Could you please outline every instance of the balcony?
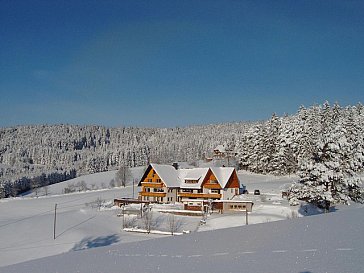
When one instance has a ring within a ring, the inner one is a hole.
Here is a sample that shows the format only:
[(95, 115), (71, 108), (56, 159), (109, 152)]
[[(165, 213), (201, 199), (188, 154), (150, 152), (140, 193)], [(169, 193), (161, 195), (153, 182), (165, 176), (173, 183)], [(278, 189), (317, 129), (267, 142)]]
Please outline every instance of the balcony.
[(166, 195), (166, 193), (164, 192), (146, 192), (143, 191), (139, 192), (140, 197), (141, 196), (156, 197), (165, 197)]
[(221, 199), (222, 195), (220, 194), (210, 193), (212, 194), (204, 193), (195, 193), (181, 192), (177, 194), (179, 197), (194, 198), (212, 199)]
[(163, 183), (161, 182), (141, 182), (141, 185), (145, 187), (154, 188), (163, 188)]
[(216, 183), (207, 183), (203, 185), (204, 188), (211, 189), (221, 189), (221, 188), (220, 184)]

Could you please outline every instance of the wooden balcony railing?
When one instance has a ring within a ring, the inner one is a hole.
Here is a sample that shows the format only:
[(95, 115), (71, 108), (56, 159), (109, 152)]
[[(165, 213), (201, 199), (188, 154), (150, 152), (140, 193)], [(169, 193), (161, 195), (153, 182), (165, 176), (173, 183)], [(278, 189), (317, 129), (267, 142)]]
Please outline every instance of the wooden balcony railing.
[(163, 188), (163, 183), (159, 182), (141, 182), (142, 186), (152, 188)]
[(195, 193), (181, 192), (177, 195), (181, 197), (193, 198), (197, 198), (214, 199), (221, 199), (222, 194), (221, 196), (221, 194), (210, 193), (212, 194), (204, 193)]
[(138, 195), (142, 196), (157, 197), (165, 197), (166, 195), (166, 193), (164, 192), (142, 192), (144, 191), (138, 193), (140, 194)]

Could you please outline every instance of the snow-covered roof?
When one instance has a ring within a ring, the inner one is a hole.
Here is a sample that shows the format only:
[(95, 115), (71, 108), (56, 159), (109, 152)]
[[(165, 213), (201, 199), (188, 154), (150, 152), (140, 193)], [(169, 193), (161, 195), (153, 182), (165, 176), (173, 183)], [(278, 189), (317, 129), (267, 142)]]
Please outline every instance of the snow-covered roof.
[[(179, 176), (181, 183), (180, 187), (183, 188), (201, 188), (201, 185), (208, 172), (209, 168), (195, 168), (193, 169), (182, 169), (178, 170)], [(199, 182), (195, 183), (185, 183), (186, 180), (196, 180)]]
[(169, 165), (151, 164), (151, 166), (155, 171), (163, 182), (165, 183), (167, 187), (180, 187), (180, 181), (176, 170), (173, 166)]
[(233, 174), (234, 168), (230, 167), (212, 167), (210, 168), (213, 173), (218, 181), (221, 187), (221, 188), (225, 188), (232, 174)]
[(225, 148), (224, 145), (218, 145), (214, 150), (214, 151), (225, 152)]
[[(221, 187), (225, 188), (235, 168), (229, 167), (218, 167), (202, 168), (184, 169), (180, 169), (176, 170), (173, 166), (169, 165), (155, 164), (150, 164), (150, 165), (165, 184), (168, 187), (173, 187), (188, 188), (192, 189), (197, 188), (201, 188), (202, 183), (208, 173), (209, 169), (212, 171)], [(186, 183), (185, 184), (186, 180), (197, 180), (197, 183)]]

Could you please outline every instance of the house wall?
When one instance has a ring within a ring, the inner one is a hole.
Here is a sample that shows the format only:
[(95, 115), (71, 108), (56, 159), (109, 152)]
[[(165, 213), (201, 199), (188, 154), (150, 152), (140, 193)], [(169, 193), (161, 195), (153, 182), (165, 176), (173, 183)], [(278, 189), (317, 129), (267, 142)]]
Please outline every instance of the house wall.
[(166, 196), (164, 202), (167, 203), (173, 203), (177, 202), (177, 194), (178, 190), (175, 188), (169, 188), (171, 189), (166, 188), (167, 195)]
[(207, 173), (205, 178), (202, 184), (202, 187), (208, 189), (221, 189), (221, 187), (217, 180), (217, 179), (210, 169)]
[(226, 188), (222, 190), (222, 199), (225, 200), (231, 200), (237, 193), (238, 189), (232, 188)]
[(161, 182), (161, 179), (160, 178), (153, 168), (150, 168), (150, 169), (147, 175), (144, 179), (143, 182)]
[(226, 188), (240, 188), (240, 182), (237, 175), (236, 171), (234, 170), (226, 186)]
[(168, 189), (161, 179), (158, 175), (153, 168), (150, 168), (147, 174), (141, 182), (141, 189), (142, 189), (139, 195), (143, 201), (163, 202), (167, 202), (167, 199)]
[(142, 190), (139, 194), (139, 198), (144, 201), (150, 201), (168, 203), (172, 203), (189, 200), (203, 199), (206, 200), (214, 199), (231, 200), (235, 195), (239, 194), (240, 183), (235, 170), (233, 172), (226, 186), (226, 188), (222, 189), (214, 173), (209, 169), (201, 185), (201, 189), (194, 189), (189, 193), (185, 193), (183, 189), (171, 188), (166, 187), (166, 185), (151, 166), (149, 166), (140, 183)]
[(187, 201), (187, 199), (184, 203), (184, 208), (185, 210), (200, 211), (202, 210), (203, 202), (204, 201), (195, 201), (191, 200)]
[(239, 194), (240, 183), (237, 174), (235, 170), (234, 170), (226, 186), (222, 192), (222, 199), (225, 200), (231, 200), (234, 196)]
[(251, 202), (224, 202), (223, 205), (223, 210), (226, 211), (238, 211), (247, 210), (248, 212), (252, 212), (253, 203)]
[(221, 186), (220, 185), (217, 180), (217, 179), (210, 169), (208, 171), (204, 180), (201, 185), (202, 189), (202, 192), (206, 194), (221, 194), (222, 192)]

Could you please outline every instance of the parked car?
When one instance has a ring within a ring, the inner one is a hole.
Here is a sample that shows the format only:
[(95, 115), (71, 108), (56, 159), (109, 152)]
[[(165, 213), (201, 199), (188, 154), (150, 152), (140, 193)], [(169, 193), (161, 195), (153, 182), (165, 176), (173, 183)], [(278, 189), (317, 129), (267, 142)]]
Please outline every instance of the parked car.
[(260, 190), (254, 190), (254, 195), (260, 195)]

